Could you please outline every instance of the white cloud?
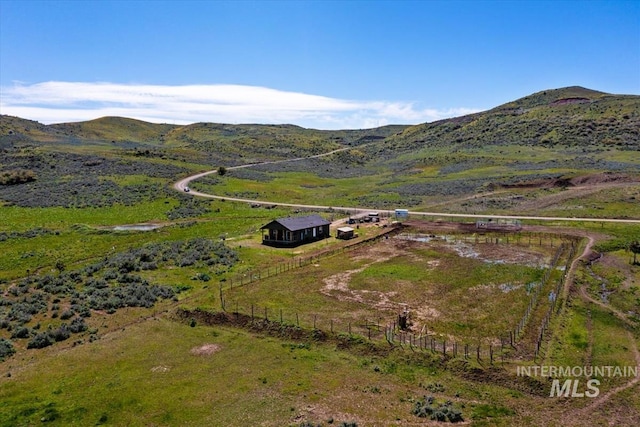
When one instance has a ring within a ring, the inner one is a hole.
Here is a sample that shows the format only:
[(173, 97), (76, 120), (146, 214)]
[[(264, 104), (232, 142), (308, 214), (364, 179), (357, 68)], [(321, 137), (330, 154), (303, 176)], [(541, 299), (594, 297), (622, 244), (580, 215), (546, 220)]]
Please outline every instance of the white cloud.
[(46, 124), (64, 122), (83, 121), (105, 116), (121, 116), (159, 123), (187, 124), (196, 122), (290, 124), (319, 129), (347, 129), (368, 128), (390, 124), (417, 124), (470, 113), (478, 110), (461, 108), (444, 110), (416, 108), (415, 103), (394, 101), (360, 101), (339, 99), (301, 93), (283, 91), (262, 87), (234, 85), (194, 85), (172, 86), (133, 84), (70, 82), (57, 82), (53, 81), (29, 85), (20, 83), (0, 88), (0, 113), (38, 121)]

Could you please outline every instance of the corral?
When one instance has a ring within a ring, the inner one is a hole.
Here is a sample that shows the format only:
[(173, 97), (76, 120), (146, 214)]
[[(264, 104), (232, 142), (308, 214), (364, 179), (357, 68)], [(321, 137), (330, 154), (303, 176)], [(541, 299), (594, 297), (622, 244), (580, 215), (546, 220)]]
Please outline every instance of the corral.
[[(538, 306), (545, 312), (546, 298), (537, 298), (555, 290), (563, 275), (563, 268), (569, 256), (569, 237), (538, 233), (463, 233), (460, 229), (474, 228), (472, 224), (446, 224), (425, 226), (417, 222), (395, 235), (388, 235), (373, 243), (361, 245), (325, 262), (322, 257), (276, 274), (263, 274), (260, 280), (225, 290), (225, 299), (231, 311), (280, 319), (284, 322), (313, 324), (313, 328), (372, 336), (389, 340), (388, 330), (400, 331), (395, 322), (399, 313), (408, 312), (408, 327), (400, 332), (422, 337), (435, 337), (443, 341), (488, 345), (513, 344), (522, 337), (525, 324), (534, 315)], [(535, 337), (530, 337), (528, 346), (535, 345)]]

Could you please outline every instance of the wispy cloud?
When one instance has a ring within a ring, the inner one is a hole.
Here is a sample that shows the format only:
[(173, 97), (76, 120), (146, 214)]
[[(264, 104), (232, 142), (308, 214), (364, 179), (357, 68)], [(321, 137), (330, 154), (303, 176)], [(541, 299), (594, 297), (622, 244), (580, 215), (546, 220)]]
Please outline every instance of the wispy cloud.
[(442, 110), (434, 109), (419, 109), (414, 102), (384, 101), (363, 101), (339, 99), (301, 93), (283, 91), (262, 87), (234, 85), (192, 85), (174, 86), (131, 84), (72, 82), (51, 82), (24, 84), (20, 83), (0, 88), (0, 112), (42, 122), (46, 124), (89, 120), (105, 116), (121, 116), (159, 123), (189, 124), (194, 122), (292, 124), (319, 129), (347, 129), (368, 128), (390, 124), (417, 124), (470, 113), (478, 110), (463, 108)]

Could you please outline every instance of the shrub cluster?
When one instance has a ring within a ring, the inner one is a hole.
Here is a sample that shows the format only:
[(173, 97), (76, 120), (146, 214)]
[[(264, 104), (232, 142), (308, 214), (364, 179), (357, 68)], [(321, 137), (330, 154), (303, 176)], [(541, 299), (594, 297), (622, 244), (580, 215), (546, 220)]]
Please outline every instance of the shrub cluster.
[[(71, 335), (73, 333), (79, 333), (87, 330), (87, 326), (83, 318), (77, 317), (72, 320), (71, 324), (63, 323), (56, 328), (51, 327), (47, 331), (35, 333), (27, 345), (28, 350), (33, 348), (37, 349), (49, 346), (56, 342), (67, 340)], [(26, 338), (29, 336), (24, 336), (22, 338)]]
[(216, 242), (203, 238), (195, 238), (185, 241), (168, 242), (151, 244), (140, 248), (117, 254), (102, 263), (87, 267), (93, 270), (107, 268), (110, 275), (116, 273), (123, 274), (147, 269), (152, 269), (160, 263), (168, 264), (172, 263), (180, 267), (190, 266), (200, 262), (210, 265), (220, 264), (229, 267), (234, 265), (238, 260), (238, 253), (221, 242)]
[[(0, 298), (0, 328), (9, 330), (13, 339), (30, 339), (28, 348), (41, 348), (66, 339), (72, 334), (87, 330), (83, 319), (91, 316), (91, 309), (102, 310), (112, 313), (123, 307), (151, 307), (160, 299), (172, 299), (178, 293), (191, 288), (187, 285), (171, 286), (152, 284), (136, 273), (145, 270), (153, 270), (162, 265), (172, 264), (179, 267), (199, 265), (230, 267), (238, 261), (238, 254), (221, 242), (215, 242), (201, 237), (184, 241), (155, 243), (116, 254), (78, 270), (65, 272), (61, 265), (58, 275), (48, 274), (40, 276), (30, 276), (9, 287), (5, 297)], [(31, 329), (26, 325), (38, 314), (45, 314), (51, 309), (51, 318), (65, 321), (71, 319), (70, 323), (64, 323), (57, 328), (35, 333), (39, 325)], [(211, 279), (206, 273), (200, 273), (195, 277), (204, 281)]]
[[(131, 249), (125, 252), (118, 253), (100, 262), (89, 265), (82, 270), (87, 277), (92, 277), (102, 271), (102, 279), (109, 281), (115, 279), (122, 283), (131, 283), (130, 278), (125, 277), (129, 273), (144, 270), (154, 270), (161, 264), (171, 264), (181, 267), (190, 266), (200, 262), (210, 266), (218, 264), (231, 267), (239, 260), (237, 252), (227, 246), (222, 242), (216, 242), (203, 238), (196, 238), (184, 241), (153, 243), (140, 248)], [(90, 284), (95, 287), (95, 283)]]
[[(33, 315), (46, 312), (48, 305), (48, 295), (42, 292), (34, 291), (35, 292), (30, 292), (13, 301), (7, 298), (3, 303), (3, 307), (10, 307), (4, 319), (17, 325), (22, 325), (28, 323), (31, 319)], [(16, 287), (10, 289), (10, 293), (14, 295), (13, 289), (17, 289)], [(23, 288), (17, 288), (18, 289), (25, 289)]]
[(464, 421), (461, 411), (453, 406), (452, 401), (447, 401), (438, 405), (432, 396), (425, 396), (424, 399), (416, 401), (413, 408), (412, 413), (418, 417), (423, 418), (428, 418), (431, 420), (443, 422), (447, 421), (453, 423), (461, 422)]
[(120, 204), (129, 206), (157, 198), (159, 194), (163, 194), (164, 188), (158, 184), (148, 184), (121, 186), (110, 180), (103, 180), (93, 177), (75, 178), (68, 181), (41, 181), (29, 183), (14, 189), (3, 192), (2, 198), (18, 206), (27, 207), (53, 207), (57, 206), (78, 208), (110, 206), (114, 204)]
[[(2, 199), (19, 206), (30, 207), (49, 207), (53, 206), (74, 207), (94, 207), (107, 206), (117, 203), (129, 205), (156, 198), (166, 190), (161, 184), (144, 184), (121, 186), (110, 180), (97, 178), (103, 177), (134, 175), (144, 175), (152, 177), (173, 178), (184, 172), (184, 168), (145, 161), (121, 160), (100, 157), (93, 155), (83, 155), (67, 153), (42, 153), (23, 155), (10, 153), (3, 158), (4, 166), (11, 167), (13, 171), (28, 171), (29, 173), (10, 172), (12, 183), (19, 177), (22, 185), (7, 186), (2, 193)], [(22, 178), (31, 176), (38, 176), (38, 180)], [(4, 172), (0, 182), (7, 179)]]
[(192, 197), (183, 196), (179, 198), (180, 204), (176, 207), (166, 213), (168, 219), (173, 220), (184, 218), (189, 218), (198, 217), (210, 212), (210, 202)]
[(149, 285), (149, 283), (137, 276), (127, 276), (132, 282), (118, 286), (99, 288), (87, 287), (83, 296), (87, 299), (88, 305), (91, 309), (100, 310), (105, 310), (109, 313), (114, 313), (117, 309), (125, 307), (142, 307), (149, 308), (153, 306), (159, 298), (167, 299), (172, 297), (176, 294), (171, 287), (159, 285)]
[(82, 282), (82, 275), (78, 272), (73, 271), (68, 273), (64, 272), (56, 276), (49, 274), (43, 276), (33, 277), (23, 280), (23, 283), (26, 282), (32, 281), (35, 288), (43, 291), (49, 294), (58, 296), (71, 295), (75, 290), (77, 284)]
[(36, 179), (36, 174), (32, 170), (20, 169), (11, 170), (0, 172), (0, 185), (12, 185), (21, 184), (37, 180)]
[[(267, 172), (258, 170), (254, 167), (255, 168), (245, 168), (237, 169), (233, 170), (233, 177), (240, 179), (242, 179), (260, 182), (268, 182), (273, 180), (274, 176), (267, 173)], [(214, 185), (219, 184), (223, 181), (219, 178), (211, 176), (207, 176), (200, 180), (197, 181), (205, 184)]]
[[(294, 162), (289, 162), (270, 164), (264, 164), (253, 167), (252, 169), (257, 171), (278, 173), (285, 172), (306, 172), (313, 171), (314, 174), (322, 178), (351, 178), (374, 175), (380, 171), (368, 168), (359, 161), (343, 163), (340, 158), (319, 158), (305, 159)], [(238, 172), (243, 169), (234, 170), (234, 176)]]
[(41, 236), (49, 235), (53, 234), (57, 234), (60, 232), (55, 232), (49, 229), (44, 228), (40, 227), (38, 227), (22, 232), (13, 231), (9, 232), (0, 232), (0, 242), (5, 241), (10, 239), (23, 238), (33, 238)]
[(15, 353), (15, 349), (12, 342), (11, 341), (4, 338), (0, 338), (0, 361), (4, 361), (4, 359), (11, 356)]

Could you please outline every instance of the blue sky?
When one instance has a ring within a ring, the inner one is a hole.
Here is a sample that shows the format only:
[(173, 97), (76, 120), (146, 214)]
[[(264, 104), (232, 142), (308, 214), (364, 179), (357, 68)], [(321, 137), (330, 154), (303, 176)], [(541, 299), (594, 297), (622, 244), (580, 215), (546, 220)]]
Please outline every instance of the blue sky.
[(182, 124), (202, 121), (232, 123), (291, 123), (319, 129), (362, 128), (394, 123), (415, 124), (487, 109), (541, 90), (577, 85), (612, 93), (640, 94), (640, 2), (634, 1), (264, 1), (62, 1), (0, 0), (0, 112), (48, 123), (87, 120), (107, 115), (120, 115), (149, 121)]

